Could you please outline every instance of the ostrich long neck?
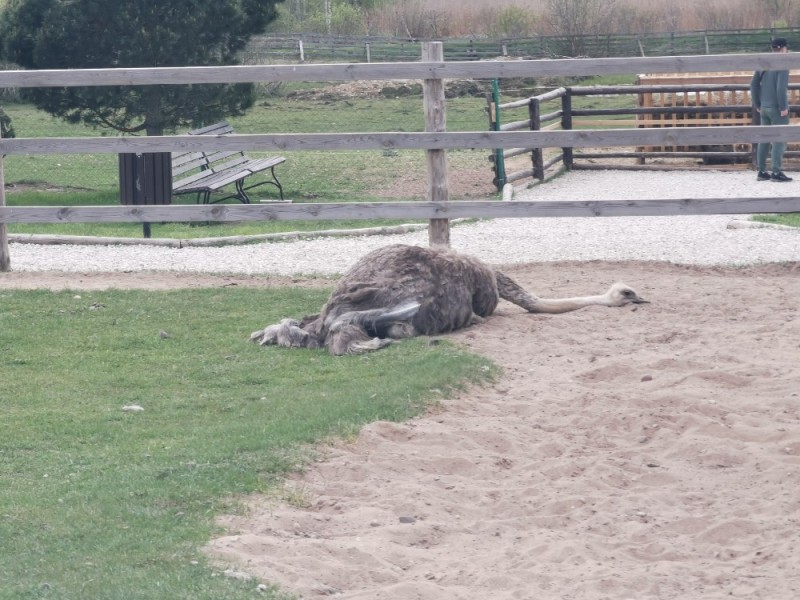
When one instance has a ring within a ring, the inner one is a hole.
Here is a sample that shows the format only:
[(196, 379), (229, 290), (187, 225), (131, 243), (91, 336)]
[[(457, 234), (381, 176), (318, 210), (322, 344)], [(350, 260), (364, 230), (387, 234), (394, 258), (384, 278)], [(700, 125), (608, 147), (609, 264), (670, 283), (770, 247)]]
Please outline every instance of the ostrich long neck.
[(504, 299), (517, 305), (532, 313), (540, 313), (555, 314), (569, 312), (593, 305), (608, 305), (607, 295), (601, 295), (556, 299), (539, 298), (528, 293), (509, 277), (500, 272), (495, 272), (499, 296)]
[(555, 314), (568, 312), (580, 309), (587, 306), (607, 304), (607, 299), (605, 295), (590, 296), (556, 299), (535, 298), (533, 306), (526, 309), (530, 312), (539, 313)]

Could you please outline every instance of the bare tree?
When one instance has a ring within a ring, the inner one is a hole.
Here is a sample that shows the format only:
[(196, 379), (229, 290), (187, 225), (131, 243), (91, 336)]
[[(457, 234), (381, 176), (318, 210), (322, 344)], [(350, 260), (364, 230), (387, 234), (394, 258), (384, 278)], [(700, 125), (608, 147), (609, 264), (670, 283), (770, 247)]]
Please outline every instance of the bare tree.
[(331, 36), (331, 27), (332, 15), (331, 4), (330, 0), (324, 0), (324, 12), (326, 27), (326, 31), (327, 35)]
[(547, 0), (547, 11), (545, 19), (554, 34), (565, 38), (567, 43), (567, 53), (571, 56), (580, 56), (586, 54), (586, 36), (603, 33), (613, 33), (617, 4), (616, 0)]
[(790, 17), (793, 12), (793, 0), (758, 0), (758, 4), (763, 14), (768, 20), (767, 25), (774, 26), (786, 26), (790, 21)]

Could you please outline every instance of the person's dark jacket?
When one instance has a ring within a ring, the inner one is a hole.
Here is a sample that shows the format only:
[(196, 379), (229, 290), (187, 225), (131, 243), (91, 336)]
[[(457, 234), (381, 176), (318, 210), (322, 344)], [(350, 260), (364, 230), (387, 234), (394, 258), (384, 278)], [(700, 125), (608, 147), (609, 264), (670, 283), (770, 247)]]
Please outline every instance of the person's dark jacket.
[(788, 110), (788, 94), (789, 70), (769, 70), (767, 71), (756, 71), (753, 76), (750, 86), (752, 105), (758, 109), (771, 108), (781, 111)]

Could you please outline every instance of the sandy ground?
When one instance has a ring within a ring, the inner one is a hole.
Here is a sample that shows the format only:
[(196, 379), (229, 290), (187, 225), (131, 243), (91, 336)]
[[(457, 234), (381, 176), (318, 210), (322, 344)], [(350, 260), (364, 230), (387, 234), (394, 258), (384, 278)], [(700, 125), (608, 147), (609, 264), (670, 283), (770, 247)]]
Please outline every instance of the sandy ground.
[[(683, 267), (662, 263), (584, 262), (512, 266), (506, 272), (540, 295), (575, 295), (602, 291), (616, 279), (636, 287), (652, 304), (616, 309), (594, 307), (564, 315), (532, 316), (505, 302), (488, 322), (449, 337), (501, 364), (505, 373), (496, 384), (462, 393), (421, 417), (405, 423), (376, 423), (366, 427), (355, 442), (321, 450), (323, 458), (287, 484), (292, 496), (304, 498), (300, 506), (260, 497), (245, 498), (247, 513), (218, 520), (229, 534), (212, 541), (206, 550), (222, 568), (254, 577), (253, 584), (274, 584), (303, 598), (463, 600), (470, 599), (617, 600), (741, 598), (779, 600), (800, 597), (800, 311), (800, 269), (797, 265), (752, 267), (743, 269)], [(192, 285), (320, 285), (320, 280), (123, 273), (100, 275), (13, 273), (0, 278), (3, 287), (144, 287), (154, 289)]]
[(231, 533), (211, 543), (209, 553), (234, 568), (309, 598), (424, 600), (476, 599), (786, 599), (800, 596), (799, 500), (800, 466), (800, 270), (776, 266), (739, 269), (680, 267), (655, 263), (579, 263), (514, 267), (508, 271), (529, 288), (567, 295), (591, 292), (617, 279), (635, 286), (652, 304), (619, 309), (591, 308), (565, 315), (531, 316), (506, 303), (487, 323), (451, 337), (501, 364), (506, 372), (498, 384), (445, 401), (437, 411), (404, 424), (376, 423), (366, 428), (355, 443), (328, 450), (326, 457), (289, 484), (307, 500), (307, 507), (293, 507), (263, 498), (249, 499), (249, 514), (219, 520)]

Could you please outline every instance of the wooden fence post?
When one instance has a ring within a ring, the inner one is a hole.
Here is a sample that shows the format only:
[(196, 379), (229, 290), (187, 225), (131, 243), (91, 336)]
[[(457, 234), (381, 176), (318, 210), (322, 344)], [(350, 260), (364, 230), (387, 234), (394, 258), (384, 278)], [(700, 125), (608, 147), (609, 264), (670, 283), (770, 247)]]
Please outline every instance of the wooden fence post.
[[(0, 272), (5, 272), (10, 270), (10, 256), (8, 242), (7, 227), (5, 223), (0, 223)], [(5, 197), (4, 162), (4, 158), (2, 153), (0, 153), (0, 207), (6, 206)], [(2, 137), (2, 133), (0, 130), (0, 140)]]
[[(446, 132), (446, 112), (445, 105), (444, 84), (442, 79), (424, 79), (423, 88), (425, 123), (426, 132)], [(426, 150), (429, 188), (428, 200), (434, 202), (448, 202), (448, 174), (446, 150), (442, 149)], [(429, 224), (429, 245), (434, 246), (450, 246), (449, 219), (430, 219)], [(422, 47), (422, 62), (444, 62), (443, 42), (423, 42)]]
[[(757, 143), (752, 143), (751, 146), (750, 158), (752, 167), (758, 169), (758, 164), (757, 155), (758, 145)], [(761, 125), (761, 121), (760, 112), (755, 109), (755, 107), (751, 107), (751, 118), (752, 124), (756, 126)]]
[[(539, 98), (531, 98), (529, 104), (529, 108), (530, 130), (535, 131), (541, 130), (541, 106)], [(531, 154), (533, 170), (533, 177), (541, 181), (545, 180), (543, 153), (543, 148), (534, 148)]]
[[(571, 88), (567, 87), (562, 99), (562, 111), (561, 126), (562, 130), (572, 130), (573, 126), (572, 111), (572, 93)], [(574, 160), (573, 147), (564, 147), (562, 150), (562, 159), (565, 169), (569, 171), (573, 169)]]

